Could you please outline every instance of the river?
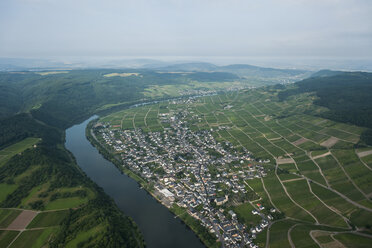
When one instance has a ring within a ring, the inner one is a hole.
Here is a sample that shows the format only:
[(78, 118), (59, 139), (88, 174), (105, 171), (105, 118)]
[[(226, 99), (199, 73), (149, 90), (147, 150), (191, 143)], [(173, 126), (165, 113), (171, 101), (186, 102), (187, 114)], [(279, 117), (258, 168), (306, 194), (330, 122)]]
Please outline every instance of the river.
[(87, 125), (89, 121), (96, 117), (91, 118), (66, 130), (66, 148), (73, 153), (80, 168), (97, 184), (104, 189), (105, 192), (114, 199), (118, 207), (122, 210), (124, 214), (132, 217), (140, 229), (144, 237), (147, 248), (192, 248), (205, 247), (193, 232), (177, 218), (165, 207), (159, 203), (150, 195), (144, 190), (140, 188), (136, 181), (126, 175), (121, 173), (114, 165), (103, 157), (90, 143), (86, 138), (85, 131)]

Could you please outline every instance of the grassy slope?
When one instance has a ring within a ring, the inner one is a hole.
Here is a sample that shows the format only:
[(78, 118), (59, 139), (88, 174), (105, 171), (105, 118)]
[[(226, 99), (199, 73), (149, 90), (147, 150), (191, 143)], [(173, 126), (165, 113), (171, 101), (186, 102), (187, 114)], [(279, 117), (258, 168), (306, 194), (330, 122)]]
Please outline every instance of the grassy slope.
[(25, 139), (13, 145), (7, 147), (1, 150), (0, 151), (0, 166), (6, 163), (10, 158), (19, 153), (20, 153), (34, 145), (37, 144), (40, 140), (39, 138), (35, 138), (29, 137), (30, 138), (25, 138)]

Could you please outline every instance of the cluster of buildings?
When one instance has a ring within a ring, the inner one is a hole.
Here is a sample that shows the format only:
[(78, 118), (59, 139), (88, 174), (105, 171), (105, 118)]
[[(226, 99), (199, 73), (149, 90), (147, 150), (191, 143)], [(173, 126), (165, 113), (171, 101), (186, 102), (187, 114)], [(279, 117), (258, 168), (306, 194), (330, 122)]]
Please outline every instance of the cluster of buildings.
[[(195, 128), (191, 128), (189, 124), (194, 120), (199, 118), (198, 115), (186, 109), (159, 114), (159, 120), (166, 126), (162, 132), (145, 132), (140, 129), (124, 130), (110, 128), (110, 123), (105, 123), (94, 131), (104, 139), (106, 146), (122, 158), (123, 166), (127, 167), (146, 180), (153, 188), (152, 194), (165, 205), (170, 208), (176, 206), (184, 208), (187, 213), (195, 218), (217, 238), (224, 247), (256, 247), (254, 241), (256, 234), (262, 231), (268, 224), (272, 216), (261, 213), (262, 207), (256, 206), (254, 212), (263, 218), (256, 226), (248, 226), (239, 222), (237, 214), (233, 212), (231, 207), (242, 202), (238, 195), (245, 196), (248, 191), (252, 191), (244, 181), (265, 176), (264, 163), (257, 162), (247, 149), (237, 150), (229, 141), (217, 142), (213, 135), (213, 129), (200, 130)], [(252, 200), (243, 198), (245, 202)], [(177, 100), (183, 103), (187, 100)], [(176, 100), (174, 104), (180, 104)]]

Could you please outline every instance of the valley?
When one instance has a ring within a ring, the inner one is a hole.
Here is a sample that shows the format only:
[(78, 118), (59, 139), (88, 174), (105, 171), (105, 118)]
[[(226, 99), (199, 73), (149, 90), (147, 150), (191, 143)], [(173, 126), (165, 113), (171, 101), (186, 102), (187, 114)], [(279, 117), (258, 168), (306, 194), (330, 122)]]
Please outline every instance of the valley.
[[(278, 94), (283, 90), (272, 87), (257, 89), (236, 91), (223, 94), (169, 101), (120, 111), (101, 118), (91, 126), (99, 148), (110, 152), (118, 167), (125, 172), (130, 172), (150, 193), (194, 229), (208, 247), (214, 247), (213, 238), (225, 247), (240, 247), (240, 245), (280, 247), (287, 246), (304, 247), (317, 246), (325, 236), (330, 237), (328, 244), (344, 242), (348, 239), (365, 239), (371, 236), (370, 232), (372, 209), (371, 199), (372, 185), (370, 181), (372, 171), (368, 163), (372, 146), (361, 149), (355, 148), (365, 128), (340, 123), (313, 115), (327, 110), (313, 104), (314, 97), (306, 93), (296, 95), (284, 101), (278, 100)], [(319, 236), (311, 235), (318, 230)]]
[[(233, 65), (218, 72), (192, 72), (188, 64), (166, 70), (73, 70), (60, 72), (0, 72), (2, 118), (0, 122), (0, 171), (1, 245), (7, 247), (21, 247), (28, 242), (31, 246), (68, 247), (96, 245), (106, 246), (153, 247), (180, 247), (191, 242), (196, 246), (202, 246), (198, 238), (208, 247), (318, 247), (367, 243), (371, 235), (371, 177), (372, 159), (369, 91), (370, 74), (321, 71), (309, 78), (293, 84), (274, 84), (302, 78), (310, 72), (267, 69), (267, 78), (260, 72), (254, 75), (258, 80), (248, 79), (249, 66)], [(71, 148), (65, 132), (93, 114), (100, 114), (100, 118), (88, 124), (86, 134), (89, 140), (107, 160), (103, 159), (82, 137), (85, 126), (79, 126), (79, 139)], [(108, 163), (111, 169), (106, 178), (101, 178), (100, 167)], [(127, 177), (119, 173), (124, 173), (138, 182), (139, 187)], [(153, 231), (160, 222), (164, 229)], [(86, 144), (86, 150), (79, 149), (79, 144)], [(347, 83), (352, 83), (356, 86), (350, 90)]]

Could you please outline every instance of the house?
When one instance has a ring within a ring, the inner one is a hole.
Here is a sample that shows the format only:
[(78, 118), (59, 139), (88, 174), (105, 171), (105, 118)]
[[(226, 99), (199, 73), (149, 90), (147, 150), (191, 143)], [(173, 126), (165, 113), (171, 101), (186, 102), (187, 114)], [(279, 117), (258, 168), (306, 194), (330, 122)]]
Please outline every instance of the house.
[(260, 213), (255, 209), (253, 209), (252, 212), (252, 214), (256, 215)]
[(220, 197), (215, 199), (215, 202), (217, 206), (218, 206), (222, 205), (228, 201), (228, 195), (225, 195), (225, 197)]
[(174, 194), (167, 189), (166, 188), (161, 190), (160, 189), (160, 193), (161, 193), (163, 194), (166, 199), (167, 197), (170, 201), (174, 201)]
[(237, 218), (237, 215), (231, 210), (228, 211), (228, 212), (234, 220), (235, 219)]

